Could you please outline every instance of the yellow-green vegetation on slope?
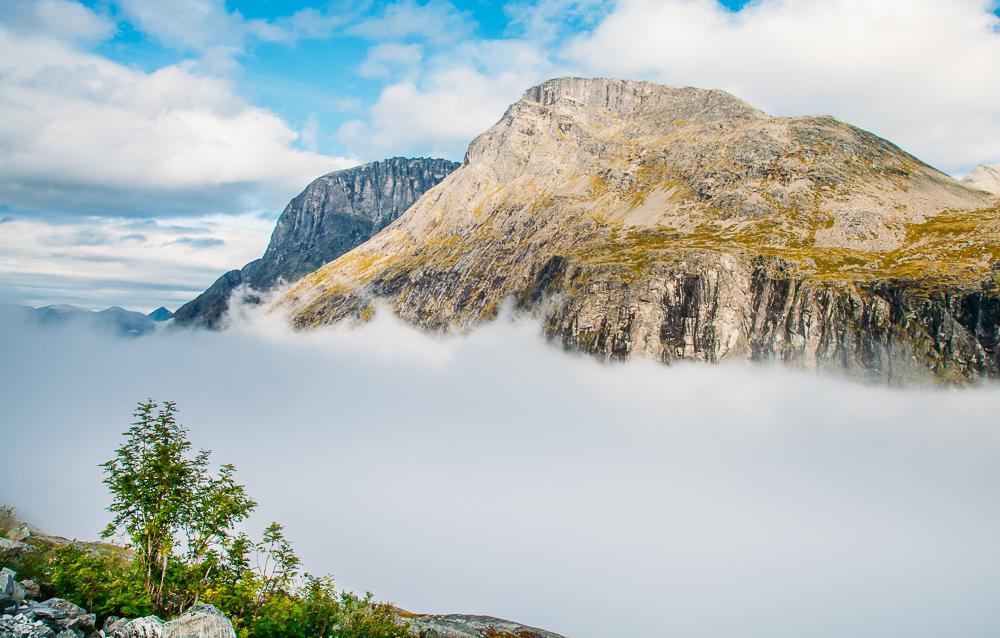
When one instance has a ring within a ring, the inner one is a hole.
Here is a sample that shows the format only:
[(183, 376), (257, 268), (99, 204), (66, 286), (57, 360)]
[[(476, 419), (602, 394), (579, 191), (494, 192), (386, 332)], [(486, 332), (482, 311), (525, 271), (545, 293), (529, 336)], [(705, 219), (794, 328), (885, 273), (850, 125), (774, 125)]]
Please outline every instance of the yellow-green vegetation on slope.
[(622, 264), (639, 276), (656, 263), (675, 263), (691, 250), (779, 257), (796, 265), (795, 276), (832, 282), (869, 283), (880, 280), (904, 280), (928, 287), (977, 286), (986, 278), (994, 277), (993, 265), (1000, 262), (1000, 206), (972, 211), (947, 211), (921, 222), (902, 225), (906, 237), (899, 248), (882, 252), (816, 245), (813, 236), (817, 229), (829, 226), (829, 217), (821, 212), (807, 213), (785, 208), (781, 217), (747, 221), (728, 225), (718, 221), (706, 221), (690, 232), (666, 228), (642, 229), (612, 229), (604, 242), (577, 252), (575, 256), (584, 264)]

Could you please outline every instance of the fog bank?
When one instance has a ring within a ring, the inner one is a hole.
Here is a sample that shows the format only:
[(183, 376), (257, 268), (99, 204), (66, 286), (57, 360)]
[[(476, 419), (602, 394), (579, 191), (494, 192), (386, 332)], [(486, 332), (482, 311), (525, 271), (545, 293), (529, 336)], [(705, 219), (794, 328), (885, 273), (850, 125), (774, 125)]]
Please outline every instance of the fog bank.
[(755, 365), (602, 365), (543, 344), (536, 325), (502, 320), (462, 338), (432, 338), (381, 317), (362, 329), (292, 334), (266, 321), (222, 333), (176, 333), (126, 340), (70, 329), (29, 327), (6, 315), (0, 318), (0, 433), (3, 458), (0, 498), (51, 532), (94, 539), (109, 517), (98, 463), (109, 458), (136, 402), (147, 397), (176, 400), (196, 447), (213, 449), (215, 462), (232, 462), (260, 505), (251, 528), (280, 519), (312, 573), (334, 572), (340, 583), (420, 612), (490, 613), (579, 638), (741, 637), (976, 638), (1000, 634), (995, 598), (1000, 589), (1000, 436), (997, 421), (1000, 393), (994, 386), (958, 391), (888, 390)]

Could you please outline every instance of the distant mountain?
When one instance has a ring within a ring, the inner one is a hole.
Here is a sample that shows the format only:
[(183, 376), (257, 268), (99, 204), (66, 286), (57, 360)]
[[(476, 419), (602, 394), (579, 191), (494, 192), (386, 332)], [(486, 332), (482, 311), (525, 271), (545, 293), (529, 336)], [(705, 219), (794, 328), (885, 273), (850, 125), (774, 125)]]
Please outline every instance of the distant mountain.
[(162, 306), (145, 315), (154, 321), (159, 322), (165, 321), (171, 319), (174, 315), (174, 313)]
[(955, 382), (1000, 374), (1000, 200), (951, 178), (876, 135), (827, 116), (774, 117), (725, 92), (615, 79), (559, 78), (529, 89), (494, 126), (472, 141), (462, 166), (422, 197), (393, 224), (363, 244), (302, 279), (277, 302), (299, 328), (370, 317), (379, 299), (406, 321), (434, 331), (463, 330), (494, 317), (505, 300), (540, 319), (546, 334), (564, 347), (612, 359), (777, 360), (799, 367), (833, 369), (889, 383), (925, 377)]
[(328, 174), (317, 179), (289, 203), (278, 220), (264, 255), (240, 269), (225, 273), (203, 293), (177, 310), (174, 316), (174, 325), (219, 328), (233, 290), (241, 284), (258, 291), (268, 291), (282, 282), (291, 283), (357, 246), (388, 225), (407, 209), (426, 191), (437, 184), (458, 167), (458, 163), (442, 159), (412, 159), (396, 157)]
[(117, 306), (98, 311), (94, 311), (76, 306), (63, 304), (35, 308), (23, 307), (24, 316), (27, 320), (42, 325), (72, 325), (90, 328), (111, 334), (126, 336), (139, 336), (148, 334), (156, 330), (157, 321), (139, 312), (129, 311)]
[(1000, 164), (978, 166), (963, 179), (964, 182), (976, 188), (998, 195), (1000, 195)]

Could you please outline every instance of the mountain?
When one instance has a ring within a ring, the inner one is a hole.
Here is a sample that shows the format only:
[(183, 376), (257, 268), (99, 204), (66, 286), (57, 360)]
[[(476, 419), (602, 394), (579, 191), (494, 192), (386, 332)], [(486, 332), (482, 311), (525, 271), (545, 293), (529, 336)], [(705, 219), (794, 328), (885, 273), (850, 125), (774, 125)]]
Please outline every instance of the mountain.
[(1000, 372), (1000, 298), (996, 290), (1000, 256), (1000, 201), (947, 176), (878, 136), (827, 116), (773, 117), (724, 92), (612, 79), (560, 78), (529, 89), (498, 123), (471, 142), (463, 165), (377, 236), (304, 278), (277, 302), (298, 328), (369, 317), (378, 298), (406, 321), (433, 330), (462, 330), (495, 316), (505, 301), (540, 318), (547, 335), (567, 348), (614, 359), (779, 360), (795, 366), (837, 370), (890, 383), (923, 378), (960, 382)]
[(220, 328), (233, 290), (242, 284), (256, 291), (266, 291), (282, 283), (291, 283), (362, 243), (398, 217), (426, 191), (437, 184), (460, 165), (449, 160), (420, 158), (414, 159), (396, 157), (328, 174), (318, 178), (288, 204), (279, 219), (263, 256), (240, 269), (225, 273), (209, 289), (177, 310), (174, 316), (174, 324)]
[(174, 315), (174, 313), (162, 306), (145, 315), (154, 321), (159, 322), (165, 321), (171, 319)]
[(60, 304), (34, 308), (22, 307), (26, 320), (43, 325), (69, 325), (80, 326), (122, 336), (140, 336), (153, 332), (156, 328), (156, 321), (143, 313), (126, 310), (117, 306), (97, 311), (66, 304)]
[(1000, 195), (1000, 164), (994, 165), (986, 165), (978, 166), (966, 176), (962, 181), (976, 188), (992, 193), (996, 195)]

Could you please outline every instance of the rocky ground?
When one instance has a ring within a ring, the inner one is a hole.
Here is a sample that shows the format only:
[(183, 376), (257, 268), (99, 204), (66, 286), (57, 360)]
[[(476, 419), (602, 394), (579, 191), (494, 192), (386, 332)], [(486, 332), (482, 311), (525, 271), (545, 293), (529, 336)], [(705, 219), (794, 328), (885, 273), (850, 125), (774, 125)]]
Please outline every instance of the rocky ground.
[(54, 597), (43, 601), (36, 600), (41, 590), (39, 584), (30, 580), (18, 581), (15, 572), (5, 567), (0, 570), (0, 638), (237, 638), (232, 623), (217, 609), (210, 605), (196, 605), (174, 620), (165, 622), (154, 616), (131, 619), (109, 618), (98, 628), (96, 615), (68, 601)]
[(565, 638), (560, 635), (536, 628), (509, 621), (487, 616), (465, 615), (414, 615), (404, 613), (402, 617), (410, 626), (413, 633), (420, 638)]
[[(16, 573), (6, 566), (0, 570), (0, 638), (237, 638), (232, 624), (224, 614), (212, 605), (196, 605), (177, 618), (169, 621), (153, 616), (128, 619), (111, 617), (99, 624), (96, 615), (71, 602), (58, 598), (42, 599), (43, 586), (33, 580), (19, 580)], [(398, 610), (399, 622), (407, 624), (414, 638), (565, 638), (560, 635), (499, 618), (475, 615), (424, 615)], [(51, 543), (65, 543), (76, 542), (59, 537), (47, 535), (26, 525), (20, 525), (0, 539), (0, 566), (4, 557), (34, 551), (28, 539), (36, 539)], [(88, 546), (99, 548), (118, 547), (97, 543)]]

